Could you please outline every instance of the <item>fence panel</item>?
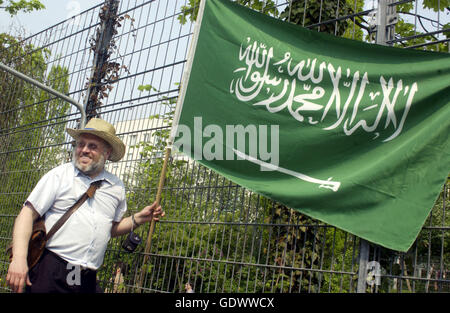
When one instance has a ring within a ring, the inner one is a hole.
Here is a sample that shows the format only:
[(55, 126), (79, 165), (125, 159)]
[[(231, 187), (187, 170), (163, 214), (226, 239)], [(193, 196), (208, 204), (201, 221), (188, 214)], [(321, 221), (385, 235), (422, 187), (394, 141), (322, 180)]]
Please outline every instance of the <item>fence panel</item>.
[[(399, 253), (371, 245), (350, 234), (302, 215), (278, 203), (262, 197), (233, 183), (179, 154), (173, 152), (162, 197), (166, 217), (156, 225), (150, 251), (146, 254), (143, 243), (131, 254), (120, 248), (124, 237), (111, 239), (105, 257), (105, 261), (98, 274), (99, 283), (106, 292), (185, 292), (187, 284), (198, 292), (448, 292), (449, 240), (448, 185), (444, 188), (415, 244), (408, 253)], [(127, 146), (126, 156), (119, 162), (107, 164), (108, 170), (120, 177), (126, 185), (129, 214), (133, 214), (155, 199), (167, 136), (169, 131), (193, 29), (188, 1), (119, 1), (108, 1), (25, 39), (1, 35), (0, 61), (84, 103), (89, 116), (99, 116), (115, 125), (118, 134)], [(28, 194), (42, 175), (52, 167), (71, 160), (71, 140), (64, 132), (65, 127), (76, 127), (80, 117), (76, 110), (60, 100), (4, 72), (0, 72), (0, 87), (4, 96), (0, 102), (0, 248), (4, 249), (10, 241), (13, 222)], [(382, 1), (386, 11), (385, 36), (379, 35), (376, 12), (380, 12), (378, 1), (342, 1), (253, 1), (258, 10), (284, 20), (333, 35), (408, 48), (448, 51), (449, 10), (423, 8), (423, 1)], [(9, 291), (4, 281), (9, 263), (5, 254), (0, 257), (0, 289)], [(135, 231), (145, 240), (149, 231), (146, 226)], [(362, 263), (368, 272), (359, 274)], [(367, 248), (367, 253), (360, 253), (361, 247)], [(113, 37), (106, 41), (108, 31)]]

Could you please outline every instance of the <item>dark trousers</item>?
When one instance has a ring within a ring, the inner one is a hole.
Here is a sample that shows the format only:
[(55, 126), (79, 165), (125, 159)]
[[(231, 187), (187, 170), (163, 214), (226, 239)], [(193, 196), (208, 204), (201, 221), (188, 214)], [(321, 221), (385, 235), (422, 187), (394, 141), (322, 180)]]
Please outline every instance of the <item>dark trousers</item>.
[(32, 284), (31, 286), (26, 286), (25, 293), (96, 293), (96, 271), (85, 269), (79, 269), (77, 273), (75, 266), (67, 266), (68, 262), (64, 260), (54, 253), (46, 249), (45, 250), (40, 260), (29, 272), (29, 277)]

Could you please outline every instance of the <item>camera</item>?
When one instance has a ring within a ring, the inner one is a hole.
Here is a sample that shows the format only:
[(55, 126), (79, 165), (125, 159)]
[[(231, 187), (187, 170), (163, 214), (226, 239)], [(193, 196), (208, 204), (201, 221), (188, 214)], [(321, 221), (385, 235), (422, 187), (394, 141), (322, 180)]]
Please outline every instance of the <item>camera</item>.
[(129, 253), (134, 252), (137, 247), (142, 241), (142, 240), (138, 235), (133, 232), (130, 232), (126, 239), (124, 240), (122, 244), (122, 248)]

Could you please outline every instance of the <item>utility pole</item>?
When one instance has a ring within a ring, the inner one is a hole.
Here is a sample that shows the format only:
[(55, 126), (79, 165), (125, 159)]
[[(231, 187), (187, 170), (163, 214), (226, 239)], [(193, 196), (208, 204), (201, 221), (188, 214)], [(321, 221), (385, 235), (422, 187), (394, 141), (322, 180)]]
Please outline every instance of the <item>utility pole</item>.
[(101, 8), (102, 12), (100, 12), (101, 24), (100, 28), (97, 32), (93, 49), (94, 49), (94, 59), (91, 74), (87, 88), (84, 104), (84, 108), (88, 119), (99, 116), (97, 110), (99, 106), (98, 96), (101, 91), (102, 85), (102, 81), (105, 76), (108, 59), (109, 58), (111, 42), (115, 31), (115, 22), (117, 15), (119, 3), (119, 0), (106, 0), (105, 5)]
[[(376, 40), (376, 44), (383, 45), (392, 45), (388, 42), (394, 39), (395, 29), (395, 25), (398, 21), (398, 15), (396, 12), (396, 5), (392, 5), (396, 0), (378, 0), (378, 7), (375, 14)], [(365, 240), (361, 238), (359, 256), (359, 267), (358, 274), (357, 293), (365, 293), (367, 284), (367, 273), (369, 260), (370, 244)]]
[(376, 27), (377, 31), (376, 38), (376, 43), (380, 45), (392, 45), (388, 42), (394, 39), (395, 25), (398, 21), (398, 15), (396, 12), (396, 5), (392, 5), (396, 0), (378, 0), (378, 8), (376, 14)]

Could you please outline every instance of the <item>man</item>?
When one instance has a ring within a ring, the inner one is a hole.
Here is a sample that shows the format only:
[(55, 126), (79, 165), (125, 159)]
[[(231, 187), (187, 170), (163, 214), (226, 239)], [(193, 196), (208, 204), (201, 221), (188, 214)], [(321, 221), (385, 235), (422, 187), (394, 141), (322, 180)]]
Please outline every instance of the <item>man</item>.
[[(30, 194), (16, 219), (13, 231), (13, 256), (6, 279), (8, 284), (14, 292), (22, 292), (26, 284), (26, 292), (96, 292), (96, 271), (102, 263), (109, 238), (122, 235), (151, 220), (158, 221), (164, 214), (160, 206), (154, 203), (130, 217), (123, 218), (127, 208), (124, 185), (121, 180), (104, 169), (106, 159), (117, 163), (125, 154), (125, 145), (115, 134), (114, 126), (100, 119), (92, 118), (83, 130), (67, 129), (68, 133), (75, 139), (76, 145), (73, 155), (73, 161), (54, 168), (43, 176)], [(29, 271), (27, 263), (28, 242), (31, 235), (33, 221), (44, 215), (47, 232), (53, 225), (81, 196), (94, 181), (102, 181), (94, 196), (86, 201), (47, 242), (46, 249), (38, 263)], [(80, 281), (68, 279), (78, 268)]]

